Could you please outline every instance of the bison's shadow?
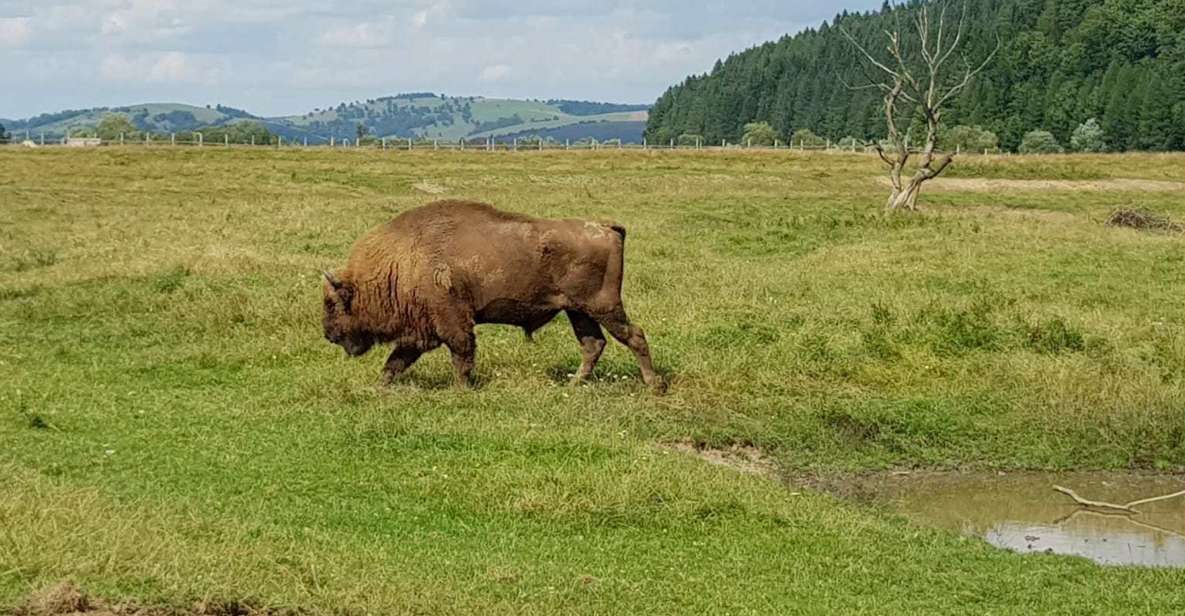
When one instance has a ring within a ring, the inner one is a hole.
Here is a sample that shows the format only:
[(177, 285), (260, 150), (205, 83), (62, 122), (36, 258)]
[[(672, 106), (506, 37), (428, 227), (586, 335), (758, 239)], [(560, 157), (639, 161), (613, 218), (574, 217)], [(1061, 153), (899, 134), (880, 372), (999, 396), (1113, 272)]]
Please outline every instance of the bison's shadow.
[[(402, 388), (427, 391), (440, 391), (458, 389), (454, 374), (433, 371), (417, 372), (413, 369), (403, 374), (387, 385), (383, 385), (381, 381), (376, 383), (380, 390), (391, 391), (397, 391)], [(491, 380), (475, 371), (472, 375), (469, 388), (474, 391), (484, 389)]]

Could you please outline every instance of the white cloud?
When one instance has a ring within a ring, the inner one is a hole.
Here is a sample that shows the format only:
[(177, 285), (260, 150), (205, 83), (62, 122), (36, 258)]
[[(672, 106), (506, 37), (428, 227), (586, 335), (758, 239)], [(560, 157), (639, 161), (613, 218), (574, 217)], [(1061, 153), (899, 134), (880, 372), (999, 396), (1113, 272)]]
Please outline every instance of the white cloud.
[(18, 17), (12, 18), (6, 17), (0, 19), (0, 47), (23, 47), (32, 39), (32, 30), (30, 19), (26, 17)]
[(506, 64), (497, 64), (484, 67), (481, 71), (478, 79), (483, 82), (497, 82), (503, 80), (512, 73), (512, 67)]
[(99, 74), (103, 79), (118, 82), (137, 82), (155, 84), (189, 84), (216, 85), (222, 72), (220, 68), (214, 63), (195, 58), (185, 53), (173, 51), (157, 54), (147, 54), (131, 57), (118, 53), (109, 54), (103, 58), (99, 68)]
[(394, 25), (389, 21), (375, 23), (362, 23), (353, 25), (333, 27), (321, 34), (318, 38), (318, 43), (323, 46), (330, 47), (357, 48), (374, 48), (390, 46), (394, 41), (395, 37)]

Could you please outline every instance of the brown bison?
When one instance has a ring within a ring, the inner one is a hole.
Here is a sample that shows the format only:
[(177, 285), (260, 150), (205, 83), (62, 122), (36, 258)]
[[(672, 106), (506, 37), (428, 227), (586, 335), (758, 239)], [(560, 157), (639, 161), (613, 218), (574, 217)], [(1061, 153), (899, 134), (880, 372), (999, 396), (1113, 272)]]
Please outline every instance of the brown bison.
[(443, 345), (450, 350), (458, 384), (468, 386), (476, 349), (474, 325), (485, 323), (516, 325), (529, 334), (553, 319), (561, 310), (567, 313), (584, 357), (575, 380), (589, 378), (606, 344), (602, 327), (636, 355), (645, 384), (660, 390), (664, 384), (653, 368), (648, 344), (642, 330), (629, 322), (621, 298), (625, 230), (620, 225), (572, 220), (546, 220), (500, 211), (482, 202), (440, 201), (405, 212), (371, 231), (354, 245), (346, 269), (324, 275), (324, 331), (326, 339), (343, 347), (349, 356), (362, 356), (378, 342), (394, 345), (383, 372), (386, 384), (408, 369), (422, 354)]

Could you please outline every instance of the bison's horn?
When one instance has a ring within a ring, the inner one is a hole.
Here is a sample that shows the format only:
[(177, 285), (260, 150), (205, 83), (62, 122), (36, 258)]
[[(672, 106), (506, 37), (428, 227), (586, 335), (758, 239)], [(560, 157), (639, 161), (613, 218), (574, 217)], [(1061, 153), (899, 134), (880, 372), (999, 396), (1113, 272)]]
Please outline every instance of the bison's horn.
[(323, 271), (323, 276), (333, 287), (338, 288), (342, 286), (341, 281), (334, 276), (331, 272), (327, 271)]

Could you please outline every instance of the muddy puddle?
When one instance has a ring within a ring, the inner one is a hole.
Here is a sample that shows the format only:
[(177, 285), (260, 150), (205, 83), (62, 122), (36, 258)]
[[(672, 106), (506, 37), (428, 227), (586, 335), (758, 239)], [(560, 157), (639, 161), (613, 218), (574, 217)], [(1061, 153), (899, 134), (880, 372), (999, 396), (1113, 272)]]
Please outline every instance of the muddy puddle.
[(1046, 552), (1084, 557), (1104, 565), (1131, 565), (1153, 567), (1185, 567), (1185, 496), (1137, 506), (1135, 516), (1080, 507), (1070, 498), (1053, 490), (1054, 484), (1069, 488), (1085, 499), (1118, 504), (1185, 491), (1185, 477), (1165, 477), (1102, 473), (1035, 474), (1026, 473), (990, 474), (932, 473), (924, 474), (886, 475), (813, 482), (813, 486), (846, 499), (885, 506), (902, 514), (916, 522), (982, 538), (994, 546), (1023, 553)]

